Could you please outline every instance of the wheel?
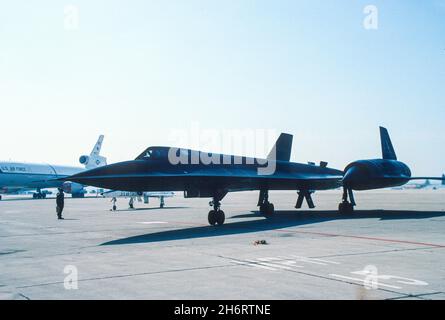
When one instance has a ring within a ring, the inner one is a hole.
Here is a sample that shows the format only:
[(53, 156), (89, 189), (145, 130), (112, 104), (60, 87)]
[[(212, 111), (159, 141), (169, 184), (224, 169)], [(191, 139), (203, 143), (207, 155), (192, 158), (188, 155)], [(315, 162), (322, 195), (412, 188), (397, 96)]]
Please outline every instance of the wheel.
[(347, 202), (344, 202), (339, 204), (339, 213), (344, 214), (348, 214), (353, 213), (354, 209), (353, 205), (351, 203)]
[(164, 204), (162, 202), (160, 205), (160, 208), (164, 208)]
[(2, 200), (2, 196), (0, 194), (0, 202)]
[(274, 213), (274, 205), (271, 203), (265, 203), (260, 206), (260, 212), (265, 215), (273, 215)]
[(225, 221), (225, 216), (224, 211), (220, 210), (216, 212), (216, 223), (219, 225), (223, 225)]
[(345, 214), (346, 212), (346, 203), (340, 203), (338, 209), (339, 213), (341, 214)]
[(273, 215), (274, 213), (274, 205), (272, 203), (268, 203), (267, 206), (267, 212), (266, 210), (267, 215)]
[(43, 195), (42, 193), (42, 198), (45, 199), (46, 197), (46, 193), (44, 193)]
[(217, 215), (215, 211), (214, 210), (210, 210), (212, 211), (209, 211), (208, 217), (208, 221), (210, 225), (214, 226), (217, 222)]
[(113, 207), (113, 211), (116, 211), (117, 208), (114, 204)]
[(263, 214), (267, 214), (268, 210), (268, 204), (267, 204), (263, 203), (265, 204), (260, 205), (260, 212)]
[(353, 213), (354, 211), (354, 207), (350, 202), (347, 207), (348, 207), (348, 213)]

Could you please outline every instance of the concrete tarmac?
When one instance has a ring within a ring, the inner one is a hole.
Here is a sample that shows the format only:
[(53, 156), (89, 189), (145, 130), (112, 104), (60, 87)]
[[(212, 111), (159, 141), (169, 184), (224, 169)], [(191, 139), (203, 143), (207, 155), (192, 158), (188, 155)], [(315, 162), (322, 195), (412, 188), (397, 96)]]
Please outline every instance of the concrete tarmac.
[[(207, 224), (208, 199), (185, 199), (179, 193), (173, 198), (166, 198), (166, 208), (159, 209), (157, 199), (151, 199), (149, 205), (135, 202), (136, 210), (128, 210), (128, 199), (118, 199), (118, 211), (112, 213), (110, 199), (96, 198), (75, 199), (67, 198), (64, 213), (65, 220), (56, 220), (55, 199), (35, 200), (4, 196), (0, 204), (0, 299), (445, 299), (445, 190), (386, 190), (355, 193), (358, 204), (355, 214), (343, 216), (335, 212), (342, 195), (340, 190), (316, 193), (313, 198), (318, 208), (297, 210), (293, 208), (296, 200), (296, 192), (270, 192), (270, 201), (275, 204), (276, 214), (268, 219), (257, 212), (257, 192), (230, 193), (221, 203), (226, 215), (225, 226), (212, 227)], [(257, 240), (265, 240), (266, 244), (254, 245)]]

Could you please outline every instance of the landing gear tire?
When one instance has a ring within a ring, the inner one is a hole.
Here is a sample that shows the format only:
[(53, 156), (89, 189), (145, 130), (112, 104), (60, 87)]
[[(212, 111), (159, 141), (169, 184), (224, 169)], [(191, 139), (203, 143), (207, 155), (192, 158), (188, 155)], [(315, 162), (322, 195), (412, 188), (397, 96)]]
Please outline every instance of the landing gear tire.
[(224, 211), (220, 210), (219, 211), (218, 210), (216, 214), (217, 216), (216, 221), (217, 225), (221, 226), (222, 225), (224, 224), (225, 220), (225, 216)]
[(209, 210), (208, 217), (208, 221), (210, 225), (214, 226), (217, 222), (217, 215), (215, 210), (211, 210), (210, 212)]
[(350, 214), (354, 212), (354, 207), (351, 203), (347, 202), (344, 202), (339, 204), (339, 213), (344, 214)]
[(269, 215), (273, 215), (275, 211), (274, 209), (274, 205), (271, 203), (270, 202), (267, 206), (267, 213), (265, 214)]
[(260, 212), (265, 215), (270, 216), (274, 214), (274, 205), (271, 203), (265, 203), (260, 206)]
[(225, 215), (224, 211), (220, 210), (214, 211), (216, 210), (210, 210), (208, 216), (208, 220), (209, 224), (213, 226), (218, 225), (223, 225), (225, 221)]

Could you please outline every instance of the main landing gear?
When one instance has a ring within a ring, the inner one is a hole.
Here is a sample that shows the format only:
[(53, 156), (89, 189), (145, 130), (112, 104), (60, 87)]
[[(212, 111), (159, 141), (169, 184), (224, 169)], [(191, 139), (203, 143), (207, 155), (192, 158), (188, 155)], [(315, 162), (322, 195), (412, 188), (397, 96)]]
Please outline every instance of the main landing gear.
[[(342, 202), (339, 205), (338, 211), (342, 214), (349, 214), (354, 212), (354, 206), (356, 206), (356, 204), (353, 193), (353, 190), (344, 187), (343, 190)], [(350, 201), (349, 203), (348, 198), (348, 196)]]
[(303, 189), (299, 191), (298, 192), (298, 196), (297, 201), (295, 207), (297, 209), (301, 209), (303, 204), (303, 202), (305, 199), (309, 208), (310, 209), (314, 209), (315, 207), (312, 197), (312, 195), (313, 191)]
[(269, 198), (268, 191), (269, 190), (260, 190), (259, 198), (257, 206), (259, 206), (260, 210), (261, 213), (267, 216), (270, 216), (274, 214), (274, 205), (268, 201), (268, 196)]
[(209, 224), (213, 226), (216, 225), (223, 225), (225, 221), (225, 216), (224, 212), (220, 208), (221, 204), (219, 200), (214, 199), (208, 205), (213, 206), (214, 210), (209, 211), (208, 218)]

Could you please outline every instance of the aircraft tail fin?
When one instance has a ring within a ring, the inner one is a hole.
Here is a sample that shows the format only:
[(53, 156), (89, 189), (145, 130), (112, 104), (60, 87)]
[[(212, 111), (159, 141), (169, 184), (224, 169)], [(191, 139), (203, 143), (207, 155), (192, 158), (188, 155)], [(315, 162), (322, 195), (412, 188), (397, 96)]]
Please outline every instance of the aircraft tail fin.
[(84, 165), (86, 169), (91, 169), (106, 165), (107, 163), (106, 158), (100, 155), (100, 153), (104, 137), (104, 135), (100, 135), (96, 143), (89, 156), (85, 155), (82, 155), (79, 160), (80, 163)]
[(100, 135), (95, 145), (90, 154), (90, 156), (96, 156), (100, 155), (100, 153), (104, 137), (104, 135)]
[(293, 136), (289, 134), (283, 133), (281, 133), (274, 146), (270, 152), (267, 158), (269, 160), (286, 161), (290, 161), (291, 152), (292, 146)]
[(382, 148), (382, 157), (383, 159), (392, 160), (397, 160), (397, 157), (392, 143), (387, 129), (383, 127), (380, 127), (381, 146)]

